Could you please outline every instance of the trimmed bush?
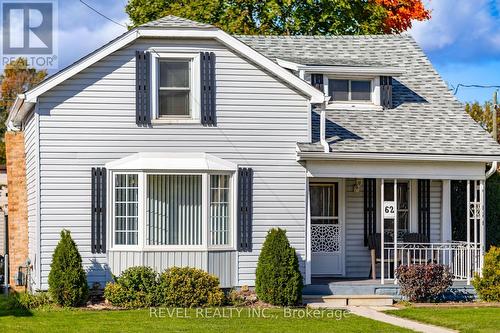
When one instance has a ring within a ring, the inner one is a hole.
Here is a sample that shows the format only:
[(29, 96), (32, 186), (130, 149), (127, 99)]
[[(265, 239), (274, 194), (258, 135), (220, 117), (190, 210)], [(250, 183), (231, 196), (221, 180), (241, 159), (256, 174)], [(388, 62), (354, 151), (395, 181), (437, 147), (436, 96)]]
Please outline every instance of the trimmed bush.
[(154, 306), (156, 303), (155, 299), (158, 282), (158, 277), (156, 272), (151, 267), (143, 266), (137, 266), (126, 269), (119, 278), (117, 278), (115, 283), (108, 283), (105, 288), (104, 293), (105, 299), (115, 306), (130, 308), (136, 308)]
[(482, 278), (477, 273), (472, 283), (478, 293), (479, 296), (482, 300), (490, 302), (500, 302), (500, 248), (498, 247), (492, 246), (489, 251), (485, 255), (484, 260), (484, 264), (482, 272)]
[(448, 267), (440, 264), (423, 264), (421, 265), (403, 265), (399, 266), (396, 273), (401, 290), (401, 294), (407, 297), (410, 302), (421, 302), (435, 299), (449, 288), (452, 284), (452, 280), (453, 276)]
[(86, 274), (82, 266), (82, 260), (76, 245), (71, 236), (69, 230), (61, 230), (61, 238), (53, 254), (51, 268), (48, 279), (49, 287), (49, 292), (53, 300), (58, 304), (62, 306), (77, 306), (82, 304), (86, 301), (88, 293), (88, 288)]
[(259, 299), (265, 302), (275, 305), (287, 306), (300, 304), (302, 300), (302, 293), (303, 283), (302, 276), (299, 269), (299, 264), (295, 249), (291, 247), (283, 229), (273, 229), (268, 232), (259, 257), (256, 273), (256, 292)]
[(186, 268), (173, 267), (163, 272), (160, 276), (158, 288), (158, 304), (171, 307), (202, 307), (219, 306), (223, 304), (225, 299), (225, 295), (219, 287), (219, 280), (217, 277), (199, 269), (184, 267)]

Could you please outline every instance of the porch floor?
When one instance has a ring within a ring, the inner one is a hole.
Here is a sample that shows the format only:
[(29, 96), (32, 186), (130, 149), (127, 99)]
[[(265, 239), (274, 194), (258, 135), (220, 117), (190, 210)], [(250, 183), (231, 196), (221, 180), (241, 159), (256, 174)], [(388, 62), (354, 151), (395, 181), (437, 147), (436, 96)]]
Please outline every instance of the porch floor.
[[(303, 295), (391, 295), (395, 299), (402, 299), (400, 292), (400, 287), (391, 280), (386, 280), (382, 285), (380, 279), (354, 278), (326, 277), (313, 277), (310, 285), (306, 285), (303, 290)], [(470, 300), (476, 298), (476, 293), (472, 285), (467, 285), (465, 281), (455, 281), (449, 291), (443, 296), (448, 300), (453, 300), (457, 301), (464, 300)]]

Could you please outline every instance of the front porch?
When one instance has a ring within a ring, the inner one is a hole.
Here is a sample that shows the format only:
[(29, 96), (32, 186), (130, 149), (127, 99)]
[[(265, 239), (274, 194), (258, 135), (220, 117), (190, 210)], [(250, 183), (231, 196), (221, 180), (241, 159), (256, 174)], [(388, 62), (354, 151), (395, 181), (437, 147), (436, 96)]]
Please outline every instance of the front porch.
[[(447, 265), (454, 276), (454, 289), (470, 298), (473, 290), (469, 283), (476, 273), (481, 273), (485, 244), (485, 166), (450, 163), (436, 163), (434, 171), (430, 162), (396, 162), (392, 163), (367, 161), (356, 163), (325, 161), (307, 161), (308, 176), (308, 205), (306, 279), (306, 293), (328, 292), (334, 294), (340, 292), (352, 294), (389, 294), (397, 296), (399, 292), (395, 271), (401, 265), (433, 263)], [(463, 204), (468, 214), (463, 225), (465, 231), (463, 237), (457, 237), (451, 228), (458, 223), (452, 219), (451, 180), (461, 180), (467, 183), (467, 197)], [(391, 171), (396, 177), (387, 176)], [(377, 170), (382, 177), (374, 175)], [(409, 176), (412, 169), (415, 176)]]
[[(322, 277), (320, 278), (313, 278), (311, 284), (304, 287), (303, 294), (307, 296), (334, 295), (383, 295), (390, 296), (396, 300), (402, 299), (399, 285), (395, 284), (393, 280), (387, 280), (387, 284), (381, 284), (380, 280), (366, 279), (334, 278), (328, 278)], [(463, 281), (454, 281), (452, 286), (444, 296), (447, 300), (456, 301), (469, 301), (476, 298), (476, 292), (472, 286)]]

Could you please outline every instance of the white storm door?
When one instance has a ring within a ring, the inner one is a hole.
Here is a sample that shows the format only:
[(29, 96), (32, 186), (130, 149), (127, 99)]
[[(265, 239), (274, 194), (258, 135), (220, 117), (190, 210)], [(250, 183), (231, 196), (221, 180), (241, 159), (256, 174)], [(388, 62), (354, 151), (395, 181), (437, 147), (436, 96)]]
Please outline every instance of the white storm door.
[(339, 275), (343, 274), (343, 263), (344, 259), (342, 234), (343, 222), (339, 217), (339, 183), (318, 184), (310, 183), (310, 190), (311, 238), (311, 271), (312, 275)]

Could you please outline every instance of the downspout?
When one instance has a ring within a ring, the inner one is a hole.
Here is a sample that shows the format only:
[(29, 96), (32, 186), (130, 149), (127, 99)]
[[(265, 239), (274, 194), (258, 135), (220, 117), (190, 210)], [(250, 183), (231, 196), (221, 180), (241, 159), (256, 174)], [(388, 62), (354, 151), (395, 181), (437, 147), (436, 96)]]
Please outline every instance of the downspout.
[(324, 153), (328, 153), (330, 152), (330, 148), (328, 143), (326, 140), (326, 110), (325, 112), (326, 106), (326, 102), (321, 103), (320, 118), (320, 144), (322, 145)]
[(493, 161), (491, 167), (486, 173), (486, 179), (490, 178), (496, 171), (498, 167), (498, 163), (497, 161)]

